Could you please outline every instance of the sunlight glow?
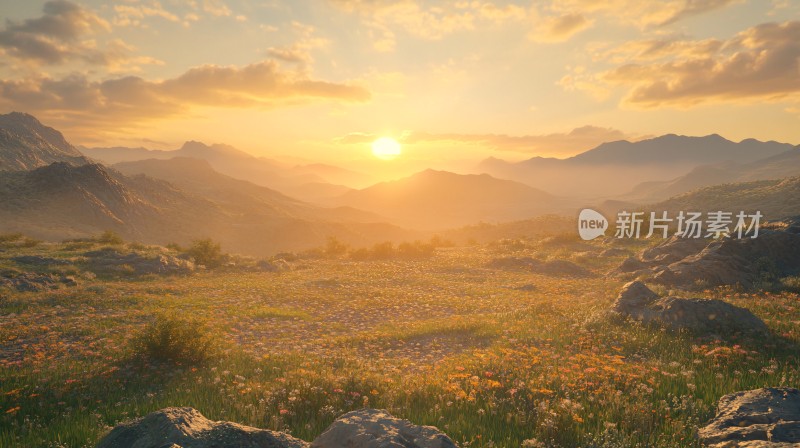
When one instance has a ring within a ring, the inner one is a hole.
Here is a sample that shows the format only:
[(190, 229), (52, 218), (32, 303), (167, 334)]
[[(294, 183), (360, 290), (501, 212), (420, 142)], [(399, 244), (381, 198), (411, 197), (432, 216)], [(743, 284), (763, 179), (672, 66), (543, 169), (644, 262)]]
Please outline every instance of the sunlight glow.
[(395, 140), (389, 137), (381, 137), (372, 143), (372, 152), (374, 156), (383, 160), (392, 160), (401, 155), (401, 145)]

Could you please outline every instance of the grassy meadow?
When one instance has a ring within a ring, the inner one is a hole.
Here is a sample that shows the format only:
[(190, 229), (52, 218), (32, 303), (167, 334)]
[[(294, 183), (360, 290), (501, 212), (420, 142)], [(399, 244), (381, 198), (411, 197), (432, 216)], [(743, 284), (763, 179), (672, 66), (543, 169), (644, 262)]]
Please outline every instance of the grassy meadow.
[[(742, 389), (800, 385), (800, 295), (784, 291), (695, 290), (690, 295), (719, 298), (750, 309), (767, 322), (773, 334), (768, 339), (716, 338), (671, 333), (609, 317), (605, 314), (625, 281), (605, 274), (646, 242), (620, 242), (627, 254), (599, 256), (610, 245), (567, 237), (438, 248), (430, 256), (373, 258), (342, 255), (303, 255), (285, 272), (266, 272), (229, 265), (184, 276), (135, 276), (120, 272), (91, 276), (80, 266), (80, 254), (109, 245), (101, 242), (5, 244), (0, 255), (0, 269), (22, 269), (8, 258), (19, 255), (43, 255), (77, 262), (52, 268), (78, 277), (78, 285), (45, 292), (0, 291), (0, 447), (91, 447), (116, 423), (168, 406), (193, 406), (209, 418), (283, 431), (311, 441), (340, 414), (363, 407), (385, 408), (397, 416), (439, 427), (462, 447), (694, 447), (696, 430), (712, 416), (719, 396)], [(198, 360), (167, 361), (145, 355), (141, 336), (159, 319), (190, 323), (182, 334), (186, 339), (214, 341), (214, 356)], [(506, 255), (569, 260), (596, 274), (589, 277), (559, 277), (485, 267), (492, 260)], [(113, 242), (120, 249), (158, 253), (164, 249)]]

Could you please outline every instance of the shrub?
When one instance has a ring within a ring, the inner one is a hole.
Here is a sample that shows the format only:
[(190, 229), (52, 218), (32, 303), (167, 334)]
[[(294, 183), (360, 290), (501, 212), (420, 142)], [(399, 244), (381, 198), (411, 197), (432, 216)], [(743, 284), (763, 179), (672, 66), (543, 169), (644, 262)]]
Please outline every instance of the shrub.
[(178, 244), (179, 243), (171, 242), (173, 243), (168, 243), (165, 247), (176, 252), (184, 252), (187, 250)]
[(23, 238), (23, 234), (19, 233), (7, 233), (3, 234), (0, 234), (0, 243), (9, 243), (14, 242)]
[(120, 245), (124, 243), (123, 238), (118, 234), (110, 230), (106, 230), (96, 238), (96, 241), (102, 244), (116, 245)]
[(326, 256), (331, 257), (338, 257), (345, 254), (348, 250), (348, 246), (340, 241), (334, 237), (328, 237), (327, 243), (324, 251)]
[(371, 251), (373, 259), (387, 259), (391, 258), (394, 254), (394, 248), (393, 243), (388, 241), (386, 242), (378, 243), (373, 246)]
[(219, 353), (219, 344), (218, 339), (207, 325), (199, 320), (181, 317), (174, 314), (164, 314), (156, 317), (155, 321), (147, 326), (144, 330), (133, 338), (132, 343), (134, 355), (143, 360), (167, 361), (190, 364), (202, 364), (216, 357)]
[(190, 247), (186, 250), (186, 254), (193, 258), (196, 263), (211, 268), (221, 265), (224, 259), (220, 244), (215, 242), (209, 238), (193, 241)]

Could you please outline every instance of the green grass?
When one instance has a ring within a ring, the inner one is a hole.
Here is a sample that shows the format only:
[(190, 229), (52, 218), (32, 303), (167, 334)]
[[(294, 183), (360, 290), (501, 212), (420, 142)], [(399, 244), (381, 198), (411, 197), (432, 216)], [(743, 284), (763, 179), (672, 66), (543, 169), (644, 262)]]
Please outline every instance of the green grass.
[[(113, 275), (80, 281), (79, 287), (36, 293), (2, 292), (0, 314), (0, 447), (92, 447), (113, 424), (168, 406), (193, 406), (210, 418), (284, 431), (310, 441), (340, 414), (366, 406), (383, 408), (419, 424), (437, 425), (462, 446), (489, 447), (549, 446), (650, 447), (697, 446), (695, 430), (711, 417), (717, 399), (727, 392), (766, 386), (796, 386), (800, 381), (796, 359), (800, 358), (799, 297), (793, 292), (745, 292), (722, 289), (694, 292), (689, 295), (720, 298), (752, 310), (769, 324), (773, 336), (757, 341), (741, 338), (722, 340), (666, 332), (608, 318), (604, 315), (624, 281), (603, 275), (625, 256), (606, 259), (590, 255), (605, 249), (599, 244), (568, 241), (540, 244), (534, 241), (517, 247), (513, 255), (568, 259), (601, 275), (591, 278), (558, 278), (485, 268), (490, 259), (504, 255), (502, 245), (439, 249), (431, 259), (369, 261), (306, 259), (294, 262), (296, 269), (276, 274), (228, 270), (177, 277), (127, 278)], [(137, 353), (131, 340), (163, 313), (200, 320), (221, 340), (221, 353), (204, 363), (164, 361)], [(0, 255), (0, 266), (18, 267), (7, 259), (21, 253), (76, 259), (73, 265), (82, 270), (79, 255), (100, 245), (71, 249), (70, 244), (42, 244), (32, 248), (19, 247)], [(532, 283), (537, 289), (521, 292), (510, 287)], [(587, 254), (572, 257), (576, 247)], [(134, 248), (159, 253), (160, 248)]]

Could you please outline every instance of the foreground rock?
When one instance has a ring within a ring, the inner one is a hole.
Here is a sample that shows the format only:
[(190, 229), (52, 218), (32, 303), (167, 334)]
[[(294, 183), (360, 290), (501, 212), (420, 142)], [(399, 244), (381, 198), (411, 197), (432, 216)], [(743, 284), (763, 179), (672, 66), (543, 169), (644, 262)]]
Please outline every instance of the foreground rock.
[(452, 448), (457, 447), (450, 438), (433, 426), (417, 426), (406, 420), (395, 418), (384, 410), (368, 409), (362, 409), (342, 415), (311, 444), (311, 448)]
[(247, 448), (304, 448), (308, 446), (307, 442), (292, 437), (284, 433), (249, 427), (229, 422), (218, 422), (209, 420), (193, 408), (185, 407), (181, 408), (167, 408), (150, 414), (145, 417), (116, 427), (98, 443), (97, 448), (218, 448), (226, 447)]
[(715, 299), (665, 297), (661, 298), (641, 282), (635, 281), (627, 284), (623, 287), (613, 306), (613, 311), (622, 315), (627, 316), (646, 324), (656, 324), (674, 330), (684, 329), (697, 333), (766, 333), (768, 329), (764, 322), (746, 309)]
[(739, 392), (723, 396), (719, 402), (716, 416), (704, 427), (699, 430), (698, 435), (704, 445), (717, 448), (740, 447), (758, 447), (771, 448), (800, 447), (800, 391), (792, 388), (764, 388)]
[(768, 276), (782, 277), (800, 273), (800, 217), (796, 217), (761, 229), (758, 238), (725, 238), (718, 240), (711, 240), (673, 237), (654, 247), (641, 252), (637, 258), (627, 259), (611, 273), (626, 276), (648, 276), (656, 283), (677, 287), (688, 287), (700, 282), (709, 286), (732, 285), (739, 284), (748, 287)]
[(395, 418), (385, 410), (365, 409), (350, 412), (341, 416), (328, 427), (312, 444), (280, 432), (249, 427), (229, 422), (208, 420), (195, 409), (187, 407), (163, 409), (131, 422), (119, 425), (100, 441), (96, 448), (305, 448), (313, 447), (320, 448), (455, 448), (456, 446), (449, 437), (434, 427), (415, 425), (406, 420)]
[(133, 252), (124, 254), (110, 248), (85, 253), (90, 269), (99, 272), (103, 271), (108, 272), (124, 273), (128, 272), (136, 275), (157, 274), (167, 275), (172, 274), (187, 274), (196, 270), (193, 262), (172, 256), (161, 254), (150, 257)]

